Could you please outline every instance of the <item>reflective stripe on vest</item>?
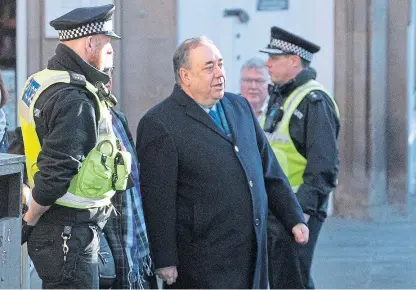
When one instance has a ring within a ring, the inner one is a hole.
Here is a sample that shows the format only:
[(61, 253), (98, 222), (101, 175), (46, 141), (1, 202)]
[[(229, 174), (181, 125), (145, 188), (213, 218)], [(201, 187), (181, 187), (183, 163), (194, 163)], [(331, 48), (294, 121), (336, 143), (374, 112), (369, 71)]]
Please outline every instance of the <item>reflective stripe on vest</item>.
[(76, 208), (89, 208), (103, 206), (107, 205), (111, 203), (111, 197), (104, 198), (95, 200), (90, 198), (81, 197), (74, 194), (70, 192), (67, 192), (64, 196), (58, 199), (55, 203), (64, 206)]
[[(26, 165), (29, 182), (32, 188), (34, 185), (34, 176), (39, 170), (37, 166), (37, 159), (41, 149), (40, 142), (36, 132), (36, 127), (34, 116), (39, 113), (35, 110), (34, 106), (43, 91), (52, 85), (59, 83), (71, 84), (71, 79), (68, 71), (63, 71), (44, 69), (28, 78), (22, 91), (18, 104), (18, 112), (21, 125), (23, 138), (25, 146)], [(77, 186), (78, 173), (71, 181), (68, 191), (65, 195), (55, 202), (68, 207), (83, 208), (88, 208), (101, 206), (111, 204), (110, 198), (114, 195), (115, 191), (111, 190), (105, 193), (101, 199), (88, 198), (84, 196)], [(111, 115), (105, 104), (98, 99), (97, 90), (91, 83), (86, 82), (85, 88), (95, 97), (99, 112), (99, 132), (98, 141), (109, 138), (116, 148), (116, 139), (112, 128), (111, 119)], [(101, 130), (100, 127), (105, 127), (107, 130)]]
[(337, 116), (339, 119), (339, 112), (337, 104), (333, 98), (319, 83), (314, 80), (311, 80), (294, 90), (288, 97), (283, 106), (284, 114), (282, 119), (279, 123), (276, 130), (272, 133), (265, 132), (271, 146), (282, 169), (288, 178), (290, 184), (294, 192), (298, 191), (299, 187), (303, 182), (303, 175), (306, 167), (307, 161), (297, 150), (290, 135), (289, 128), (290, 120), (295, 111), (305, 97), (312, 91), (323, 91), (330, 98), (334, 105)]

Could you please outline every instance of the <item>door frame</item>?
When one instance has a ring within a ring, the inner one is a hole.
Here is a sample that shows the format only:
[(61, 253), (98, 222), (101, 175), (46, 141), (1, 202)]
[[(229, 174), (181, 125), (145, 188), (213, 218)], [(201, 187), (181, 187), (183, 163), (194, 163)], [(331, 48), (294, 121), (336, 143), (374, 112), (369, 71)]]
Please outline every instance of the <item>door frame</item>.
[[(407, 56), (408, 61), (407, 64), (407, 91), (408, 99), (407, 97), (408, 105), (408, 144), (408, 183), (407, 185), (409, 197), (414, 196), (416, 197), (416, 10), (416, 0), (410, 0), (410, 13), (408, 29)], [(412, 204), (408, 201), (408, 205)]]

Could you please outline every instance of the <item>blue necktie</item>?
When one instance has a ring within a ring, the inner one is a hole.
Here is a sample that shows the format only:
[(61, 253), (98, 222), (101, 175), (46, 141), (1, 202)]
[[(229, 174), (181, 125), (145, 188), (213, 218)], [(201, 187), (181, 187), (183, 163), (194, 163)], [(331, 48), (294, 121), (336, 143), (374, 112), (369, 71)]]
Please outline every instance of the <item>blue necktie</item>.
[(219, 128), (224, 132), (224, 130), (221, 120), (217, 111), (211, 109), (208, 114), (209, 114)]

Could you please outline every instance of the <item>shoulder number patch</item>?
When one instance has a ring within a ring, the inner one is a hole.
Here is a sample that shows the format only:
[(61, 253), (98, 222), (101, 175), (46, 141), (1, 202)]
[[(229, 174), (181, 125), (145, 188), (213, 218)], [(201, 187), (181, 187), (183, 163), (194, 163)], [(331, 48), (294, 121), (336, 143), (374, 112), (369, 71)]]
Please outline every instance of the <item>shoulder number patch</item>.
[(23, 93), (22, 98), (22, 100), (29, 108), (31, 104), (36, 93), (40, 86), (40, 84), (38, 83), (32, 78)]

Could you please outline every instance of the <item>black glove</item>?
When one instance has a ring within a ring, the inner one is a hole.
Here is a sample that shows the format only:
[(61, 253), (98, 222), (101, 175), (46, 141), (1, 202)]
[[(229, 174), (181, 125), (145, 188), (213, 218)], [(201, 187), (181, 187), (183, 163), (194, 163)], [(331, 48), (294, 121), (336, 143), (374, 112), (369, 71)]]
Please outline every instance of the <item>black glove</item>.
[(28, 225), (26, 221), (22, 218), (22, 222), (21, 245), (22, 245), (27, 242), (31, 233), (34, 228), (34, 226)]
[(26, 214), (26, 213), (28, 210), (28, 205), (26, 204), (22, 204), (22, 215)]

